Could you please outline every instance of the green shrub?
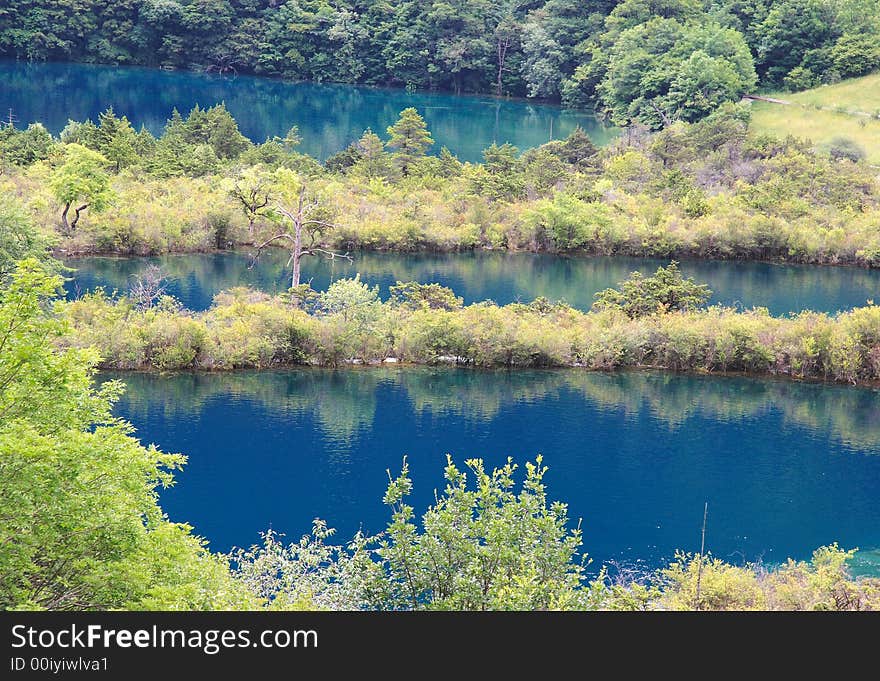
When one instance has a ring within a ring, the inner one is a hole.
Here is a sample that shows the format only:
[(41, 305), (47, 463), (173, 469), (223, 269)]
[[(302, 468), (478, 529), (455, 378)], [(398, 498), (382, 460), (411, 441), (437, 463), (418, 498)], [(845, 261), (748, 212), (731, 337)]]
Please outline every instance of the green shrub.
[(692, 310), (704, 305), (713, 293), (707, 286), (694, 282), (692, 278), (685, 279), (681, 274), (677, 264), (674, 260), (666, 267), (660, 267), (653, 277), (645, 277), (638, 271), (632, 273), (628, 279), (619, 283), (619, 289), (607, 289), (596, 294), (595, 309), (620, 309), (631, 318), (660, 313)]

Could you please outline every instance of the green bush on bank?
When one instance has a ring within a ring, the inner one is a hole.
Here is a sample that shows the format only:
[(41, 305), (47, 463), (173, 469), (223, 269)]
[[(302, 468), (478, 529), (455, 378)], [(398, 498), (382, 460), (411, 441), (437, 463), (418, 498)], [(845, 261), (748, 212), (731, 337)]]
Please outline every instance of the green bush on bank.
[(774, 569), (757, 563), (736, 566), (710, 555), (679, 553), (667, 567), (636, 576), (612, 575), (603, 567), (593, 579), (587, 576), (588, 557), (580, 552), (583, 537), (580, 522), (572, 529), (565, 504), (549, 500), (543, 477), (547, 470), (540, 455), (534, 463), (526, 463), (522, 482), (516, 483), (517, 466), (511, 462), (490, 472), (480, 459), (468, 460), (463, 470), (449, 459), (445, 470), (446, 486), (419, 520), (406, 501), (413, 488), (406, 460), (399, 476), (391, 479), (383, 499), (391, 516), (384, 534), (373, 537), (358, 534), (346, 545), (328, 543), (333, 533), (322, 520), (315, 521), (312, 535), (285, 545), (274, 532), (265, 533), (263, 544), (233, 551), (230, 557), (236, 579), (261, 598), (268, 609), (543, 610), (801, 610), (808, 611), (875, 610), (880, 608), (880, 578), (852, 578), (846, 563), (856, 552), (842, 550), (835, 544), (815, 550), (810, 561), (789, 560)]

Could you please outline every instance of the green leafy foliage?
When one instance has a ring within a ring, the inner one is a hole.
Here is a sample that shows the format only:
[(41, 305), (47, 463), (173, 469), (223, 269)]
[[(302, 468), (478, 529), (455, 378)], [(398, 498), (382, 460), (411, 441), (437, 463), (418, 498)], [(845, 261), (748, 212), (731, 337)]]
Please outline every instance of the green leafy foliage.
[(430, 309), (453, 310), (461, 308), (463, 304), (463, 299), (455, 295), (452, 289), (436, 284), (423, 284), (416, 282), (397, 282), (389, 288), (391, 305), (407, 307), (414, 310), (421, 309)]
[(60, 135), (61, 141), (68, 144), (77, 143), (88, 147), (100, 153), (112, 163), (116, 172), (139, 161), (154, 143), (152, 136), (145, 130), (139, 135), (125, 116), (117, 117), (111, 107), (100, 114), (97, 126), (90, 120), (83, 122), (70, 121)]
[(835, 544), (818, 549), (808, 563), (790, 560), (774, 570), (758, 564), (733, 565), (711, 555), (699, 556), (679, 552), (668, 566), (642, 576), (611, 579), (605, 567), (590, 581), (584, 575), (586, 556), (580, 554), (581, 527), (570, 528), (565, 504), (549, 501), (543, 478), (547, 470), (540, 456), (525, 466), (526, 473), (517, 491), (515, 477), (517, 466), (510, 461), (489, 472), (481, 459), (468, 460), (463, 471), (447, 456), (446, 487), (419, 519), (407, 499), (414, 489), (406, 459), (399, 475), (390, 479), (383, 499), (392, 514), (384, 533), (371, 538), (358, 533), (348, 545), (331, 545), (325, 541), (334, 534), (323, 521), (316, 520), (312, 534), (285, 546), (276, 534), (266, 533), (263, 544), (232, 552), (236, 579), (272, 610), (328, 609), (463, 610), (874, 610), (880, 607), (880, 578), (852, 578), (846, 564), (855, 552), (842, 550)]
[(674, 19), (656, 18), (622, 31), (607, 48), (608, 67), (597, 87), (597, 93), (614, 122), (623, 125), (638, 121), (658, 130), (676, 120), (695, 121), (708, 115), (724, 102), (736, 101), (754, 86), (756, 79), (751, 56), (741, 35), (710, 21), (699, 24), (682, 24)]
[(334, 281), (320, 297), (318, 304), (320, 310), (327, 314), (338, 314), (346, 321), (352, 320), (363, 321), (374, 317), (379, 304), (378, 286), (371, 287), (361, 281), (357, 274), (354, 278), (345, 278)]
[(28, 215), (21, 208), (17, 203), (11, 201), (0, 195), (0, 284), (4, 283), (5, 279), (13, 270), (17, 261), (31, 259), (46, 261), (50, 244), (50, 240), (35, 230)]
[[(86, 142), (51, 143), (51, 156), (23, 167), (12, 165), (0, 184), (3, 201), (19, 203), (44, 232), (55, 222), (57, 201), (69, 191), (94, 191), (97, 202), (62, 203), (61, 246), (66, 252), (140, 254), (197, 251), (262, 243), (279, 225), (272, 203), (282, 203), (296, 214), (299, 197), (282, 188), (305, 186), (320, 205), (302, 247), (346, 252), (354, 249), (431, 250), (451, 251), (479, 248), (673, 257), (747, 258), (872, 266), (880, 261), (880, 241), (875, 226), (880, 196), (875, 172), (863, 161), (862, 147), (843, 140), (812, 148), (808, 141), (750, 134), (748, 107), (726, 104), (695, 124), (676, 122), (653, 134), (636, 125), (613, 144), (598, 150), (581, 130), (522, 153), (507, 143), (486, 148), (483, 163), (462, 163), (445, 149), (437, 156), (426, 155), (424, 123), (418, 115), (401, 132), (405, 154), (370, 131), (322, 166), (281, 139), (248, 146), (235, 157), (221, 159), (208, 139), (224, 148), (227, 133), (234, 149), (239, 136), (222, 110), (213, 117), (200, 109), (185, 117), (175, 113), (158, 140), (143, 131), (136, 133), (137, 160), (114, 163), (99, 153), (101, 127), (127, 129), (110, 111), (100, 116), (101, 124), (70, 123), (61, 138)], [(198, 123), (198, 135), (184, 132), (192, 115)]]
[(692, 278), (685, 279), (678, 268), (678, 264), (674, 261), (665, 267), (659, 267), (654, 276), (645, 277), (638, 271), (632, 273), (627, 280), (620, 282), (617, 289), (612, 288), (596, 293), (595, 309), (619, 309), (631, 318), (635, 318), (653, 314), (663, 314), (673, 311), (689, 311), (703, 306), (712, 295), (712, 291), (705, 285), (694, 282)]
[[(411, 173), (414, 165), (424, 156), (427, 150), (434, 142), (427, 129), (426, 123), (415, 108), (410, 107), (401, 112), (399, 120), (387, 129), (389, 139), (387, 146), (394, 150), (392, 158), (396, 166), (404, 176)], [(368, 152), (363, 149), (359, 149), (362, 157)], [(374, 141), (370, 140), (372, 148), (376, 146)]]
[(546, 471), (539, 456), (535, 463), (528, 463), (520, 492), (514, 490), (515, 465), (510, 461), (504, 466), (487, 472), (481, 459), (467, 460), (468, 472), (462, 471), (448, 458), (444, 474), (447, 484), (442, 496), (423, 514), (421, 533), (414, 519), (414, 509), (405, 502), (413, 486), (406, 461), (400, 476), (390, 481), (384, 500), (393, 517), (377, 552), (388, 572), (390, 606), (450, 610), (533, 610), (574, 606), (583, 574), (582, 562), (575, 557), (581, 544), (580, 528), (569, 530), (566, 505), (548, 502), (543, 477)]
[(47, 303), (60, 286), (60, 278), (47, 273), (36, 260), (23, 260), (0, 293), (0, 489), (0, 608), (67, 610), (138, 607), (219, 608), (250, 603), (249, 595), (233, 583), (223, 562), (206, 551), (202, 542), (189, 534), (189, 528), (168, 522), (157, 504), (156, 488), (172, 484), (172, 472), (183, 464), (186, 458), (142, 446), (131, 434), (131, 426), (111, 415), (111, 407), (123, 388), (118, 382), (108, 382), (97, 388), (92, 384), (97, 356), (91, 349), (58, 351), (53, 343), (65, 330), (65, 321), (52, 314)]
[(23, 130), (16, 129), (13, 125), (0, 126), (0, 166), (10, 165), (27, 166), (37, 161), (47, 159), (54, 143), (52, 137), (43, 125), (39, 123), (32, 123)]
[[(109, 177), (105, 169), (109, 163), (107, 159), (97, 152), (75, 143), (66, 144), (64, 162), (56, 168), (49, 179), (48, 185), (55, 197), (63, 206), (61, 217), (62, 231), (67, 234), (75, 229), (82, 211), (90, 207), (93, 212), (99, 212), (106, 207), (112, 196)], [(75, 212), (75, 218), (70, 222), (67, 215), (72, 206)]]

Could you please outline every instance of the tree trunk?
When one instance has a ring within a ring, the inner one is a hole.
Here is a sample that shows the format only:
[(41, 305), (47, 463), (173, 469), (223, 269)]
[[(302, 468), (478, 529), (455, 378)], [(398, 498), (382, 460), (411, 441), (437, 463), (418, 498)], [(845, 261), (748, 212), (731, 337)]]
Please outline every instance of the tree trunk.
[(301, 274), (300, 271), (300, 265), (302, 254), (300, 251), (296, 250), (293, 255), (292, 262), (292, 280), (291, 287), (294, 288), (299, 287)]
[(73, 220), (70, 224), (71, 231), (75, 229), (77, 224), (80, 217), (81, 211), (85, 210), (88, 206), (88, 204), (84, 204), (74, 209), (75, 215)]
[(503, 95), (503, 88), (502, 77), (506, 55), (509, 43), (509, 39), (498, 40), (497, 47), (498, 66), (497, 79), (497, 94), (499, 97)]
[(304, 188), (300, 191), (298, 210), (294, 222), (294, 248), (292, 258), (292, 289), (300, 285), (300, 264), (302, 256), (302, 232), (303, 224)]
[(65, 204), (63, 211), (61, 215), (61, 219), (62, 233), (65, 235), (69, 235), (71, 230), (67, 217), (68, 212), (70, 208), (70, 204), (69, 202)]

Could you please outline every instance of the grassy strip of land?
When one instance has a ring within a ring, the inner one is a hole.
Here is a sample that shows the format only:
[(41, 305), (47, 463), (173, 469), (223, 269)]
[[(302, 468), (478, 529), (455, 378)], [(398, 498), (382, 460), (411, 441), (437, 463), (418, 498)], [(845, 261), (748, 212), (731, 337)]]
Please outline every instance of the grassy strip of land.
[(876, 165), (880, 164), (880, 119), (836, 111), (824, 110), (796, 105), (782, 105), (755, 101), (753, 105), (752, 120), (753, 129), (757, 132), (764, 132), (779, 136), (792, 135), (798, 138), (810, 140), (819, 147), (829, 147), (835, 139), (845, 138), (854, 141), (865, 153), (865, 157), (868, 162)]
[(880, 164), (880, 80), (880, 72), (859, 78), (849, 79), (833, 85), (826, 85), (795, 93), (777, 92), (767, 96), (791, 102), (787, 105), (755, 101), (752, 105), (752, 129), (757, 133), (767, 133), (781, 137), (789, 135), (799, 138), (810, 140), (820, 148), (829, 149), (835, 140), (849, 139), (864, 151), (866, 160), (875, 165)]
[(309, 304), (285, 295), (273, 297), (245, 288), (218, 294), (212, 307), (201, 314), (180, 310), (170, 299), (144, 310), (127, 298), (111, 299), (100, 293), (58, 305), (58, 310), (71, 324), (62, 341), (65, 346), (98, 348), (104, 368), (150, 370), (223, 370), (288, 366), (304, 364), (327, 366), (397, 362), (423, 364), (445, 363), (489, 367), (580, 367), (597, 370), (646, 367), (699, 372), (733, 372), (867, 384), (880, 380), (880, 306), (872, 305), (833, 315), (805, 311), (791, 317), (777, 318), (760, 309), (743, 312), (721, 307), (630, 316), (618, 307), (586, 312), (544, 300), (500, 306), (488, 302), (464, 306), (453, 296), (421, 305), (397, 298), (383, 304), (375, 291), (356, 280), (339, 280)]
[(880, 113), (880, 72), (861, 77), (849, 79), (830, 85), (824, 85), (794, 93), (780, 93), (773, 96), (806, 106), (835, 108), (844, 110), (851, 113), (860, 112), (871, 114)]

